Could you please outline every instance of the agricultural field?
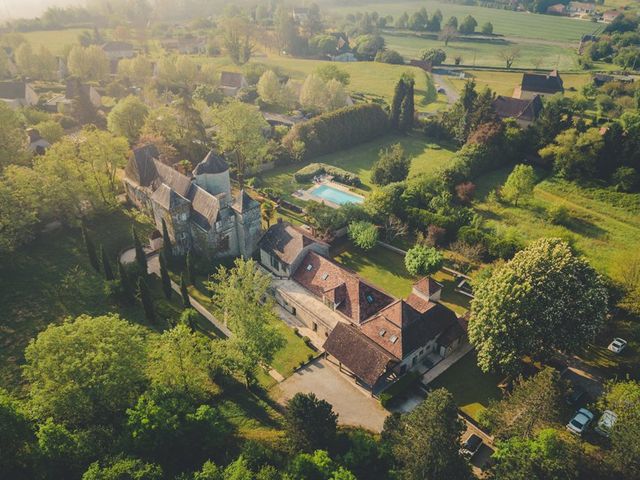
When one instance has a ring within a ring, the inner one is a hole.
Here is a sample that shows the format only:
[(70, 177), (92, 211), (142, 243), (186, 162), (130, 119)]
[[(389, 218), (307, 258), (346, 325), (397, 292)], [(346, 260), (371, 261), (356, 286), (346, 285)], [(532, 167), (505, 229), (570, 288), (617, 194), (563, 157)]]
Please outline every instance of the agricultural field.
[(379, 150), (389, 147), (395, 143), (400, 143), (408, 156), (412, 159), (409, 177), (421, 174), (429, 174), (446, 164), (454, 154), (454, 149), (447, 146), (430, 143), (420, 136), (415, 134), (407, 136), (391, 135), (375, 141), (363, 144), (347, 150), (316, 158), (312, 162), (308, 162), (280, 167), (261, 174), (260, 181), (261, 186), (275, 189), (283, 194), (287, 200), (293, 200), (291, 194), (297, 190), (310, 185), (298, 183), (292, 176), (295, 172), (309, 163), (323, 163), (342, 168), (358, 175), (363, 183), (360, 193), (365, 194), (373, 188), (370, 178), (372, 165), (377, 161)]
[(62, 55), (66, 46), (78, 44), (78, 36), (83, 32), (89, 30), (85, 28), (72, 28), (61, 30), (39, 31), (27, 32), (22, 34), (33, 47), (37, 50), (41, 45), (47, 48), (55, 55)]

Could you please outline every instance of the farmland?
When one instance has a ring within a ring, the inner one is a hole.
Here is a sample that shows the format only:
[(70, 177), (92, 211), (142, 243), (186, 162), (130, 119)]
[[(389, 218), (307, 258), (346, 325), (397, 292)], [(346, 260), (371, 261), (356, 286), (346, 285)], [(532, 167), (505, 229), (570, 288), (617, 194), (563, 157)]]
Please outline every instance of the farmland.
[(62, 55), (66, 46), (70, 45), (74, 45), (78, 43), (78, 37), (82, 32), (88, 30), (83, 28), (70, 28), (70, 29), (46, 31), (34, 31), (21, 34), (36, 48), (43, 46), (47, 48), (55, 55)]

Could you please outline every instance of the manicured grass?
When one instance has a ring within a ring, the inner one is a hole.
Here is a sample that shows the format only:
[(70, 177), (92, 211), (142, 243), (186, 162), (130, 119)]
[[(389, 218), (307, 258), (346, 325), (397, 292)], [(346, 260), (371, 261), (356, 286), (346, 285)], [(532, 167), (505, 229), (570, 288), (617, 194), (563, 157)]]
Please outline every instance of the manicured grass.
[(478, 421), (479, 414), (489, 405), (490, 400), (500, 400), (501, 392), (498, 386), (501, 379), (498, 375), (483, 373), (478, 367), (476, 361), (476, 354), (472, 351), (456, 362), (428, 385), (432, 388), (446, 388), (453, 396), (458, 406), (464, 413)]
[[(79, 229), (64, 227), (54, 232), (41, 235), (31, 243), (2, 261), (0, 268), (0, 380), (2, 385), (17, 390), (21, 384), (20, 365), (24, 360), (23, 353), (28, 342), (49, 325), (59, 323), (66, 317), (75, 317), (82, 314), (101, 315), (114, 312), (133, 322), (146, 324), (142, 308), (138, 305), (124, 308), (105, 296), (103, 277), (95, 272), (89, 264)], [(116, 256), (124, 248), (132, 244), (130, 233), (131, 224), (135, 224), (142, 240), (151, 227), (139, 221), (134, 214), (119, 210), (95, 219), (87, 227), (96, 244), (103, 244), (112, 261), (112, 269), (116, 268)], [(182, 310), (176, 294), (172, 303), (163, 299), (158, 280), (151, 276), (149, 280), (160, 322), (154, 328), (165, 328), (168, 320), (176, 321)]]
[(356, 6), (350, 5), (323, 6), (324, 10), (343, 15), (367, 11), (376, 11), (381, 15), (391, 15), (396, 19), (405, 11), (411, 14), (424, 6), (430, 15), (438, 9), (442, 12), (445, 22), (451, 16), (456, 16), (460, 22), (466, 15), (472, 15), (477, 21), (479, 26), (486, 22), (491, 22), (494, 27), (494, 33), (501, 35), (555, 41), (578, 42), (583, 34), (592, 33), (597, 29), (602, 27), (602, 24), (595, 24), (591, 22), (563, 17), (559, 17), (506, 10), (464, 5), (427, 0), (420, 2), (411, 1), (395, 2), (363, 2)]
[(396, 143), (400, 143), (412, 161), (409, 177), (421, 174), (431, 174), (450, 160), (454, 153), (453, 149), (445, 145), (441, 146), (428, 142), (425, 138), (416, 134), (407, 136), (390, 135), (375, 141), (363, 144), (347, 150), (316, 158), (312, 162), (283, 166), (261, 174), (262, 186), (276, 189), (284, 194), (288, 200), (293, 200), (292, 193), (299, 189), (309, 187), (309, 183), (303, 184), (299, 183), (293, 178), (293, 174), (298, 170), (309, 163), (315, 162), (324, 163), (342, 168), (358, 175), (363, 183), (362, 194), (374, 188), (371, 182), (371, 168), (378, 158), (379, 151)]
[[(397, 298), (406, 298), (411, 292), (412, 286), (419, 278), (413, 276), (406, 271), (403, 256), (380, 246), (377, 246), (370, 250), (365, 252), (346, 242), (340, 248), (335, 258), (338, 262), (357, 273), (370, 283)], [(468, 298), (454, 291), (455, 283), (453, 276), (443, 271), (439, 271), (432, 277), (443, 284), (441, 303), (450, 308), (460, 315), (464, 314), (469, 308)]]

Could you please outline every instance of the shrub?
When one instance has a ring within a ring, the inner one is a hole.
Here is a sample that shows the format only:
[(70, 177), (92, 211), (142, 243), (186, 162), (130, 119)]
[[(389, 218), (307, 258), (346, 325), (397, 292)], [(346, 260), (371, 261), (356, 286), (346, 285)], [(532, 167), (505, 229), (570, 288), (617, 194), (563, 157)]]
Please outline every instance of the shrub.
[(455, 186), (456, 197), (462, 204), (466, 205), (470, 204), (473, 198), (476, 189), (476, 185), (471, 182), (464, 182)]
[(619, 167), (614, 173), (612, 179), (615, 186), (616, 190), (624, 192), (632, 192), (638, 190), (640, 187), (640, 174), (634, 169), (630, 167)]
[(407, 251), (405, 258), (405, 266), (408, 272), (414, 275), (430, 275), (438, 271), (443, 266), (443, 255), (434, 248), (421, 245), (416, 245)]
[(565, 206), (561, 205), (551, 205), (547, 210), (547, 217), (550, 222), (556, 225), (567, 225), (570, 220), (570, 215), (569, 211)]
[(443, 228), (436, 225), (429, 225), (427, 229), (427, 234), (426, 241), (429, 246), (440, 246), (443, 242), (445, 238), (446, 234), (446, 230)]
[(382, 50), (377, 53), (375, 59), (376, 62), (391, 64), (404, 64), (404, 58), (397, 51), (393, 50)]
[(300, 183), (305, 183), (312, 180), (316, 176), (325, 174), (333, 176), (334, 179), (339, 182), (347, 185), (360, 186), (361, 182), (360, 178), (356, 175), (340, 168), (321, 163), (312, 163), (298, 170), (294, 175), (295, 180)]
[(405, 155), (404, 150), (400, 144), (396, 143), (390, 148), (380, 150), (377, 162), (373, 165), (371, 175), (371, 181), (375, 184), (380, 185), (384, 185), (405, 180), (409, 173), (411, 163), (411, 159)]
[(348, 235), (355, 245), (365, 250), (368, 250), (372, 248), (376, 245), (378, 238), (378, 228), (372, 223), (364, 221), (357, 221), (349, 224), (348, 229)]
[(451, 138), (450, 132), (447, 128), (439, 119), (435, 118), (429, 118), (422, 121), (422, 126), (424, 135), (429, 138), (437, 140), (447, 140)]
[(346, 107), (320, 115), (308, 121), (296, 124), (282, 140), (283, 145), (294, 155), (294, 150), (297, 142), (301, 142), (305, 148), (300, 158), (307, 160), (322, 155), (345, 149), (373, 139), (386, 133), (388, 128), (388, 116), (381, 106), (376, 104), (361, 104), (351, 107)]

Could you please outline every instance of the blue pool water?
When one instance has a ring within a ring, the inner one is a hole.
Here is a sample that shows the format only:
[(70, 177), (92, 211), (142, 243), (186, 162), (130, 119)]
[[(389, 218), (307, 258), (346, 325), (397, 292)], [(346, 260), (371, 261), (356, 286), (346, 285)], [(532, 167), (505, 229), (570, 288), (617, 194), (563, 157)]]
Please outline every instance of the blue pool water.
[(321, 185), (310, 191), (311, 194), (336, 204), (341, 205), (348, 203), (362, 203), (363, 199), (361, 196), (352, 194), (348, 192), (335, 188), (329, 185)]

